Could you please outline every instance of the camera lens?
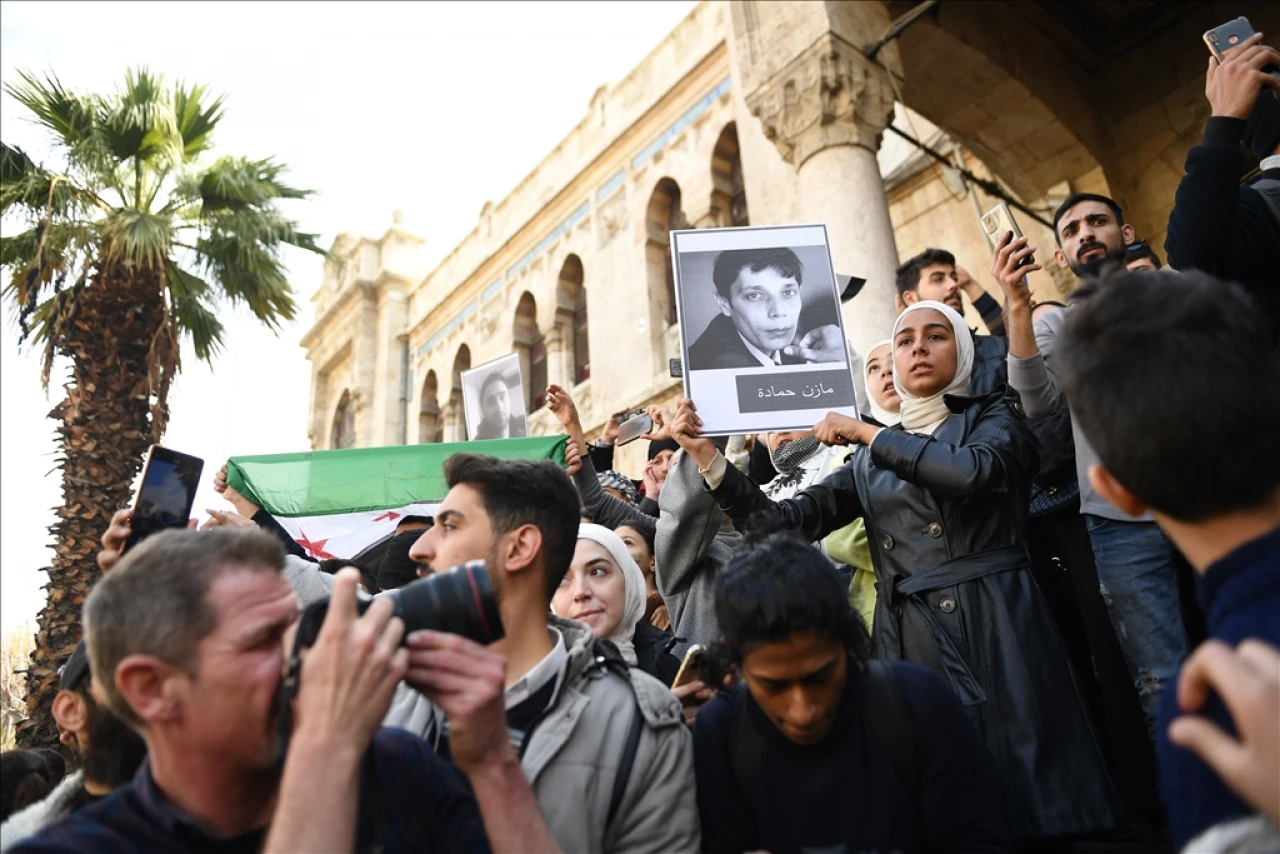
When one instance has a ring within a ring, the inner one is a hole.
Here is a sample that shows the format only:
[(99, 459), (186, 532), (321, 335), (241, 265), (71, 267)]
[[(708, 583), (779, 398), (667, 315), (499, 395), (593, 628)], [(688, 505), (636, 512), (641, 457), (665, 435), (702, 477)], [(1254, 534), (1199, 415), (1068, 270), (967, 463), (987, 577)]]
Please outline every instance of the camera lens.
[(404, 622), (406, 635), (416, 630), (427, 629), (459, 635), (482, 644), (489, 644), (504, 637), (504, 631), (492, 585), (484, 561), (472, 561), (413, 582), (386, 595), (395, 599), (396, 613)]

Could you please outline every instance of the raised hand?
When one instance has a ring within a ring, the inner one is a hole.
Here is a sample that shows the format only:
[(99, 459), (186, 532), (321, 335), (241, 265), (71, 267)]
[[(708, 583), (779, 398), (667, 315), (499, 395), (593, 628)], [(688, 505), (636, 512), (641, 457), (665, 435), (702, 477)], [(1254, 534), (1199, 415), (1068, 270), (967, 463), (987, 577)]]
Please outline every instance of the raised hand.
[(1280, 69), (1280, 56), (1275, 49), (1261, 44), (1262, 34), (1256, 33), (1239, 45), (1225, 52), (1221, 62), (1215, 57), (1210, 58), (1207, 72), (1205, 93), (1213, 116), (1248, 119), (1261, 91), (1267, 89), (1280, 98), (1280, 79), (1262, 69), (1269, 65)]
[(696, 461), (700, 469), (706, 469), (714, 459), (717, 452), (712, 441), (702, 436), (702, 419), (696, 415), (696, 405), (689, 398), (681, 398), (678, 403), (675, 419), (671, 427), (671, 435), (685, 452)]
[(990, 271), (1005, 293), (1007, 305), (1011, 308), (1029, 308), (1031, 300), (1030, 289), (1025, 277), (1028, 273), (1042, 270), (1041, 265), (1034, 263), (1021, 266), (1022, 261), (1035, 253), (1036, 248), (1028, 244), (1026, 235), (1013, 239), (1012, 232), (1006, 232), (997, 243)]
[(670, 430), (673, 417), (663, 407), (656, 405), (649, 405), (645, 411), (653, 421), (653, 426), (649, 432), (642, 435), (642, 438), (652, 441), (669, 439), (673, 437)]
[(810, 362), (837, 362), (843, 360), (847, 353), (847, 347), (837, 325), (833, 324), (813, 329), (803, 337), (798, 345), (789, 345), (782, 350), (785, 354), (791, 356), (799, 356)]
[(620, 423), (619, 419), (622, 412), (616, 412), (610, 415), (603, 428), (600, 438), (600, 442), (604, 444), (610, 445), (616, 442), (619, 430)]
[(566, 432), (572, 433), (576, 429), (581, 431), (581, 424), (576, 405), (568, 392), (561, 386), (550, 384), (547, 390), (547, 406), (553, 413)]

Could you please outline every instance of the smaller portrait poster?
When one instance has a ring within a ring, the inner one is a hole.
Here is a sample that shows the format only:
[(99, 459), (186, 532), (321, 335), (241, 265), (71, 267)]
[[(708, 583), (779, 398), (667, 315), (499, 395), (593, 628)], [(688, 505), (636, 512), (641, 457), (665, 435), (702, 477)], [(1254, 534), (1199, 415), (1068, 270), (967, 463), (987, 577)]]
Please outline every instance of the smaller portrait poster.
[(685, 393), (697, 406), (706, 436), (810, 429), (830, 411), (858, 418), (852, 371), (825, 225), (818, 224), (676, 231), (671, 232)]
[(470, 440), (483, 440), (526, 437), (528, 431), (524, 394), (519, 355), (513, 353), (462, 373), (462, 385), (465, 416)]

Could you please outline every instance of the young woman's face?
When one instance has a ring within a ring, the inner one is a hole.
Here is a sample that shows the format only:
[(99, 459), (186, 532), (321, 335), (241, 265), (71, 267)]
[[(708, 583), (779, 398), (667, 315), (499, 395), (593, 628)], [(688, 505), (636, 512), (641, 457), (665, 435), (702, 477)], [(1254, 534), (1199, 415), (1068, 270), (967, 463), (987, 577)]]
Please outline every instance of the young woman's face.
[(871, 351), (866, 361), (866, 383), (868, 392), (873, 400), (879, 407), (887, 412), (896, 414), (900, 411), (901, 401), (893, 382), (893, 362), (892, 355), (893, 349), (891, 344), (882, 344)]
[(552, 599), (552, 610), (557, 615), (586, 623), (596, 638), (608, 638), (618, 627), (622, 620), (625, 603), (625, 584), (622, 572), (603, 545), (588, 539), (578, 539), (572, 564)]
[(847, 679), (847, 651), (837, 640), (806, 635), (792, 635), (785, 641), (762, 644), (751, 649), (742, 659), (741, 670), (754, 700), (783, 734), (799, 745), (814, 745), (824, 738), (833, 723)]
[(939, 393), (954, 379), (957, 368), (957, 348), (954, 332), (946, 317), (935, 309), (921, 309), (907, 314), (894, 335), (894, 368), (900, 384), (910, 393), (921, 398)]
[(631, 527), (626, 525), (616, 528), (615, 532), (626, 546), (629, 553), (646, 576), (651, 576), (655, 571), (655, 560), (645, 539)]

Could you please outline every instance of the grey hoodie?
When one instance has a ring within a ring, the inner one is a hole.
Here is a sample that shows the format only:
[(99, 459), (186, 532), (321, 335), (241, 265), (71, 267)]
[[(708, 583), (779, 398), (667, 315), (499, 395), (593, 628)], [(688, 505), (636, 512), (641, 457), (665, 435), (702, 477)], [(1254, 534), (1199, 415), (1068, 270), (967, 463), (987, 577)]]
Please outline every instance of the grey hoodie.
[(56, 788), (43, 799), (11, 815), (0, 827), (0, 854), (6, 852), (71, 814), (71, 806), (83, 785), (83, 771), (78, 771), (63, 779)]

